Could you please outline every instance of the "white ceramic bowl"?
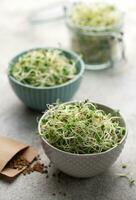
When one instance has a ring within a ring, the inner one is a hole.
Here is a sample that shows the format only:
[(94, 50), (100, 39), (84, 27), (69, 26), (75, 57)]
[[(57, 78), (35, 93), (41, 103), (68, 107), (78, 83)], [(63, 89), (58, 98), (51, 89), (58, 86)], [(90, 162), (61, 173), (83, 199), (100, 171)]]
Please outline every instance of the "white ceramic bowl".
[[(42, 145), (44, 150), (46, 154), (50, 160), (58, 169), (67, 174), (74, 177), (84, 178), (86, 177), (90, 177), (101, 173), (110, 167), (116, 160), (120, 154), (124, 146), (126, 140), (127, 134), (127, 130), (126, 133), (121, 141), (117, 146), (110, 149), (106, 151), (101, 153), (85, 154), (76, 154), (65, 152), (56, 148), (48, 143), (43, 137), (41, 137), (42, 141)], [(106, 106), (100, 104), (96, 104), (98, 108), (99, 108), (103, 110), (107, 113), (111, 113), (115, 112), (114, 110)], [(126, 125), (124, 120), (120, 114), (119, 113), (120, 119), (120, 125), (126, 128)], [(48, 110), (42, 117), (39, 122), (39, 126), (38, 127), (39, 133), (41, 133), (40, 126), (41, 121), (44, 116), (48, 114)]]

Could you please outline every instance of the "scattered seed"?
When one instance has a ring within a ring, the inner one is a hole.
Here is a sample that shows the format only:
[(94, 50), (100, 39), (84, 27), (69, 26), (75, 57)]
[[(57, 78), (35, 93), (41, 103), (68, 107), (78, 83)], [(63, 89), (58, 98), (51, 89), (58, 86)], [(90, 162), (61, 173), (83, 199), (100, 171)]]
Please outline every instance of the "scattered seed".
[(66, 193), (64, 191), (63, 195), (66, 196)]
[(127, 166), (126, 164), (122, 164), (122, 168), (124, 169), (128, 167)]
[(51, 175), (54, 177), (56, 177), (56, 174), (54, 173)]
[(21, 152), (20, 154), (18, 154), (8, 163), (7, 167), (11, 168), (12, 169), (24, 170), (22, 171), (23, 175), (29, 174), (33, 172), (38, 172), (42, 174), (43, 173), (48, 170), (45, 170), (45, 168), (48, 167), (43, 164), (44, 163), (39, 162), (39, 157), (40, 159), (39, 155), (35, 158), (37, 159), (34, 159), (32, 163), (28, 162), (26, 159), (21, 156)]

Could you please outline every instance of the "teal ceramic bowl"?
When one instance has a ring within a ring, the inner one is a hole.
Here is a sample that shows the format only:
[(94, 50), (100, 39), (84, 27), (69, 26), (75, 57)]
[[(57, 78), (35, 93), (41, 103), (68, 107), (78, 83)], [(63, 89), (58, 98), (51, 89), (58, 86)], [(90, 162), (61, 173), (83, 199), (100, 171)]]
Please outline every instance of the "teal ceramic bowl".
[[(14, 57), (9, 64), (8, 69), (8, 76), (10, 84), (15, 93), (22, 102), (27, 106), (31, 108), (39, 111), (43, 111), (47, 108), (47, 104), (52, 104), (56, 102), (58, 100), (61, 102), (66, 102), (70, 100), (74, 95), (78, 89), (85, 69), (84, 63), (80, 57), (80, 56), (73, 52), (57, 48), (37, 48), (35, 49), (31, 49), (27, 51), (21, 53)], [(39, 49), (54, 49), (61, 50), (68, 58), (76, 60), (77, 75), (71, 80), (63, 84), (50, 87), (35, 87), (28, 85), (23, 84), (15, 79), (13, 76), (11, 76), (10, 72), (12, 68), (17, 61), (19, 57), (28, 52), (33, 50), (37, 50)]]

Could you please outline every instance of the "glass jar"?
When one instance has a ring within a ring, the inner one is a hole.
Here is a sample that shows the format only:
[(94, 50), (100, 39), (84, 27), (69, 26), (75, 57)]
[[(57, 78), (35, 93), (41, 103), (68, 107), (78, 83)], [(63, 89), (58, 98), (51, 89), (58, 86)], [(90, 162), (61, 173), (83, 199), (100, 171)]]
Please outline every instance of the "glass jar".
[(95, 70), (107, 68), (113, 66), (123, 60), (124, 56), (124, 52), (123, 35), (122, 31), (123, 23), (123, 15), (120, 11), (120, 21), (117, 25), (111, 26), (107, 28), (108, 27), (83, 27), (75, 25), (70, 18), (72, 9), (69, 8), (66, 12), (66, 23), (68, 28), (70, 32), (70, 38), (71, 48), (82, 56), (86, 64), (86, 68)]

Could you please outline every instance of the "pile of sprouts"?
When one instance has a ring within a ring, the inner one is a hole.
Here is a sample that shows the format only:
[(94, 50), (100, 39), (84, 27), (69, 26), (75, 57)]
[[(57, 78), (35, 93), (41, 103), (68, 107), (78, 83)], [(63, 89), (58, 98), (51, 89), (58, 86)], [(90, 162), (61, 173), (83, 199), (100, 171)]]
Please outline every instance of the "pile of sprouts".
[(32, 50), (26, 53), (19, 57), (17, 61), (13, 65), (10, 72), (13, 77), (18, 81), (24, 84), (29, 85), (36, 87), (48, 87), (62, 84), (72, 79), (76, 76), (77, 72), (76, 67), (76, 61), (71, 59), (67, 58), (62, 51), (54, 49), (39, 49), (37, 50)]
[(104, 111), (97, 108), (98, 107), (87, 100), (83, 102), (72, 103), (68, 104), (60, 104), (56, 106), (50, 106), (48, 112), (42, 119), (40, 125), (40, 133), (43, 138), (50, 144), (59, 149), (63, 151), (72, 153), (77, 154), (88, 154), (104, 152), (108, 150), (113, 147), (117, 146), (120, 142), (125, 134), (125, 128), (121, 126), (119, 120), (120, 118), (118, 113), (108, 113), (108, 114)]
[(78, 26), (89, 27), (101, 27), (112, 26), (118, 23), (119, 19), (119, 13), (116, 7), (113, 5), (105, 3), (93, 3), (89, 5), (84, 3), (77, 3), (73, 8), (71, 16), (71, 19), (74, 24)]

